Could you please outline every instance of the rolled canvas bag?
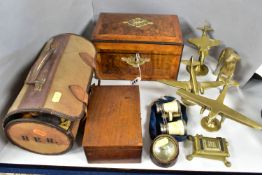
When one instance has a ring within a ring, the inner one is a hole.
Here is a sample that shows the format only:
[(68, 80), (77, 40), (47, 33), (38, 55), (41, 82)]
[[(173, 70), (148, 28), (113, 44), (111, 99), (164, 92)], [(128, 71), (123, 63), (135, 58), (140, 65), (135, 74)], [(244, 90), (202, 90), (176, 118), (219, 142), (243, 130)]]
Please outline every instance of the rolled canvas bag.
[(79, 36), (72, 34), (61, 34), (50, 39), (45, 45), (36, 61), (32, 67), (20, 92), (4, 119), (3, 125), (7, 138), (14, 144), (29, 151), (42, 154), (60, 154), (66, 152), (71, 148), (78, 129), (80, 120), (85, 114), (86, 106), (88, 102), (88, 96), (87, 91), (91, 82), (94, 64), (95, 49), (89, 41)]

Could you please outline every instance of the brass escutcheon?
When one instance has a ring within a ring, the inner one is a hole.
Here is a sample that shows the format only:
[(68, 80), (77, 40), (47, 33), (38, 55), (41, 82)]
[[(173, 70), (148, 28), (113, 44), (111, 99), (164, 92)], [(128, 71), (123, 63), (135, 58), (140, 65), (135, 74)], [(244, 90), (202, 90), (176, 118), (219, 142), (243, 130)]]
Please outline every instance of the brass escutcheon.
[(138, 28), (148, 25), (152, 25), (154, 23), (150, 21), (149, 20), (137, 17), (138, 18), (134, 18), (132, 19), (127, 21), (123, 21), (124, 24), (129, 24), (127, 25), (132, 26)]
[(142, 65), (146, 63), (146, 62), (150, 62), (150, 58), (141, 58), (139, 53), (135, 53), (137, 54), (134, 56), (127, 57), (123, 57), (120, 59), (124, 62), (125, 62), (135, 68), (137, 68)]

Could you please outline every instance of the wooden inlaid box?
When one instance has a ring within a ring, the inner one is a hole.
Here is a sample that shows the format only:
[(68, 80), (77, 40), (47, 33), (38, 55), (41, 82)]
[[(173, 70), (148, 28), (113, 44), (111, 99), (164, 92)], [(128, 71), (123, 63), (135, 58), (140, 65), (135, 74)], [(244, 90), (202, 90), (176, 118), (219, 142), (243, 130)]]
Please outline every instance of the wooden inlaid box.
[(142, 144), (142, 133), (140, 113), (140, 103), (139, 86), (97, 86), (92, 88), (91, 97), (89, 101), (85, 128), (83, 140), (83, 147), (89, 163), (126, 163), (141, 162)]
[(101, 13), (98, 19), (92, 36), (92, 40), (97, 50), (96, 61), (96, 76), (100, 79), (123, 79), (132, 80), (139, 76), (138, 64), (140, 64), (142, 80), (150, 80), (169, 79), (176, 80), (177, 78), (183, 47), (183, 41), (178, 18), (176, 15), (161, 15), (139, 14), (127, 14), (105, 13)]

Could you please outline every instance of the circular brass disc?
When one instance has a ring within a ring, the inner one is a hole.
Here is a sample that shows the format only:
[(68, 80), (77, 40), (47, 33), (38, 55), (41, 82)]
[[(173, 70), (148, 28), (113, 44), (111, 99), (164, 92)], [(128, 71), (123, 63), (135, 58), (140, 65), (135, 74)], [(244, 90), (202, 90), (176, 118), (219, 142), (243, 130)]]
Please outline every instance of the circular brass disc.
[(150, 154), (152, 161), (156, 164), (163, 167), (168, 167), (172, 165), (176, 162), (177, 157), (179, 153), (179, 151), (178, 142), (171, 136), (166, 134), (162, 134), (155, 138), (151, 145)]
[[(200, 66), (196, 66), (194, 67), (195, 73), (196, 75), (200, 76), (204, 76), (208, 74), (209, 70), (207, 66), (205, 65), (198, 65)], [(186, 70), (190, 73), (190, 66), (186, 66)]]
[(208, 122), (208, 117), (203, 117), (205, 118), (202, 118), (201, 122), (201, 126), (205, 129), (210, 132), (218, 131), (221, 127), (221, 124), (219, 120), (215, 118), (216, 119), (214, 119), (210, 122)]
[(30, 151), (33, 152), (41, 154), (60, 154), (65, 152), (71, 148), (72, 146), (72, 138), (63, 131), (50, 124), (31, 120), (32, 121), (23, 119), (19, 120), (20, 119), (9, 122), (6, 126), (5, 130), (8, 137), (14, 144), (22, 148)]

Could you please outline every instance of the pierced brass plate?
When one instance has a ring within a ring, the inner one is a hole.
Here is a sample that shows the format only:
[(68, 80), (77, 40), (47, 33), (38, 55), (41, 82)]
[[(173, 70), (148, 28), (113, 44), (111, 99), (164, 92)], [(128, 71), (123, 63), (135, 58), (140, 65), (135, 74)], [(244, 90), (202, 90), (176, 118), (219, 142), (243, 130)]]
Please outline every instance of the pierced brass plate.
[(223, 161), (226, 166), (230, 168), (231, 164), (226, 158), (230, 156), (227, 146), (228, 146), (228, 143), (225, 138), (217, 137), (216, 138), (206, 137), (197, 134), (196, 136), (189, 136), (189, 140), (193, 142), (193, 153), (189, 155), (188, 154), (186, 158), (189, 160), (191, 160), (195, 157), (199, 157), (211, 159), (219, 160)]
[(127, 25), (132, 26), (138, 28), (139, 28), (143, 27), (147, 25), (151, 25), (154, 23), (150, 21), (149, 20), (137, 17), (138, 18), (134, 18), (132, 19), (127, 21), (123, 21), (124, 24), (129, 24)]
[(150, 62), (150, 58), (141, 58), (139, 53), (135, 53), (137, 54), (133, 56), (133, 55), (129, 57), (122, 57), (121, 60), (122, 61), (126, 63), (135, 68), (137, 68), (142, 65), (148, 62)]

